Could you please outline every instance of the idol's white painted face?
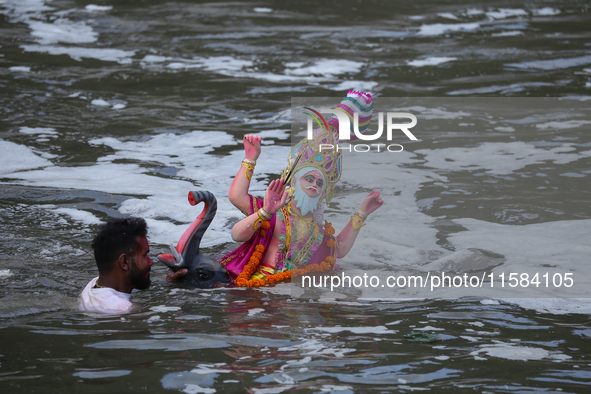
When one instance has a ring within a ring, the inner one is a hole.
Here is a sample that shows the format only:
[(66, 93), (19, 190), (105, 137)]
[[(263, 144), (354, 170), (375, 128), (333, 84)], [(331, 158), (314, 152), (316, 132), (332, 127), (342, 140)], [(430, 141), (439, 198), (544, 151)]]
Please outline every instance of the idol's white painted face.
[(310, 197), (314, 198), (319, 196), (323, 193), (324, 189), (324, 181), (321, 173), (317, 170), (312, 170), (300, 178), (300, 185), (303, 191)]

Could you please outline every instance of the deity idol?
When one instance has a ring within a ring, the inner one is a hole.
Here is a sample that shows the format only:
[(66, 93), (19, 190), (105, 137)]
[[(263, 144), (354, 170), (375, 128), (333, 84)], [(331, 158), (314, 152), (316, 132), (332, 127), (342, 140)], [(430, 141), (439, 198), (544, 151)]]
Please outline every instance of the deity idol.
[[(263, 200), (254, 197), (248, 193), (253, 172), (261, 151), (261, 137), (250, 135), (244, 137), (245, 158), (230, 187), (228, 195), (231, 202), (247, 216), (233, 226), (231, 234), (234, 240), (244, 244), (220, 260), (220, 264), (226, 268), (230, 276), (238, 286), (258, 286), (286, 279), (292, 275), (315, 271), (333, 270), (337, 259), (347, 255), (367, 217), (384, 203), (376, 189), (365, 198), (343, 230), (335, 237), (335, 232), (330, 223), (324, 221), (324, 207), (334, 198), (336, 184), (341, 177), (342, 151), (319, 149), (319, 144), (338, 145), (338, 118), (334, 115), (326, 127), (316, 130), (312, 140), (304, 139), (290, 152), (287, 168), (281, 178), (271, 182)], [(350, 91), (336, 109), (345, 112), (353, 123), (353, 112), (359, 112), (359, 130), (363, 132), (371, 120), (373, 109), (371, 95), (360, 92)]]

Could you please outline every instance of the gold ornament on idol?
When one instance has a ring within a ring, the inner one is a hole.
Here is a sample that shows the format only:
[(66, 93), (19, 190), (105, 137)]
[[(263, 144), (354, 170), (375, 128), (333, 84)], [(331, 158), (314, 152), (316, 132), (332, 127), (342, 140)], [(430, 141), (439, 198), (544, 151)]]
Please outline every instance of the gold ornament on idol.
[(354, 230), (357, 231), (362, 227), (366, 225), (364, 223), (368, 216), (368, 214), (362, 211), (358, 210), (354, 214), (351, 218), (351, 225)]
[(245, 158), (242, 162), (241, 166), (245, 167), (245, 174), (246, 178), (250, 181), (252, 177), (255, 168), (256, 162), (255, 160), (250, 160)]
[(268, 221), (274, 215), (267, 211), (263, 208), (260, 208), (257, 212), (258, 220), (257, 218), (253, 225), (253, 230), (255, 230), (262, 226), (263, 223)]

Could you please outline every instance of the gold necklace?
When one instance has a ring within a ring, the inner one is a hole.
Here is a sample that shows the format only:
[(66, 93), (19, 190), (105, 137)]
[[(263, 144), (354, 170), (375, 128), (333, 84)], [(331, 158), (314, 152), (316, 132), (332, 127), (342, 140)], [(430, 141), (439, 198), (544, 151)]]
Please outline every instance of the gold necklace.
[[(315, 243), (321, 227), (315, 222), (313, 217), (307, 218), (303, 217), (300, 213), (296, 212), (292, 209), (291, 200), (288, 207), (288, 214), (293, 214), (294, 218), (291, 224), (296, 230), (296, 243), (301, 241), (305, 235), (308, 235), (308, 240), (304, 246), (297, 252), (296, 256), (292, 259), (291, 263), (297, 268), (305, 257), (306, 258), (310, 250)], [(309, 231), (313, 226), (313, 232), (310, 236)], [(295, 226), (293, 222), (297, 223)], [(295, 250), (291, 251), (295, 253)]]
[(301, 213), (295, 211), (292, 207), (292, 202), (290, 201), (288, 209), (290, 214), (294, 217), (292, 221), (292, 225), (296, 231), (296, 241), (300, 241), (307, 233), (311, 226), (318, 227), (318, 226), (315, 222), (313, 217), (307, 218), (301, 215)]

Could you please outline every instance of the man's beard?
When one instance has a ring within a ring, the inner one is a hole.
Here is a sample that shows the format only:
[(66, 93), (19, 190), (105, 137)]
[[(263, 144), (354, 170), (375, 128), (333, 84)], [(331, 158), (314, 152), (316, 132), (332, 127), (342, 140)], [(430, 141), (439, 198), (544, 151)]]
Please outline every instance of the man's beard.
[(297, 207), (300, 209), (302, 216), (304, 216), (311, 212), (313, 213), (318, 207), (318, 203), (322, 195), (315, 197), (311, 197), (306, 194), (301, 187), (299, 183), (299, 178), (296, 183), (294, 195), (293, 197)]
[(146, 276), (147, 271), (141, 271), (139, 268), (135, 259), (132, 259), (132, 264), (129, 275), (129, 280), (133, 287), (140, 290), (144, 290), (150, 287), (151, 282), (150, 278)]

